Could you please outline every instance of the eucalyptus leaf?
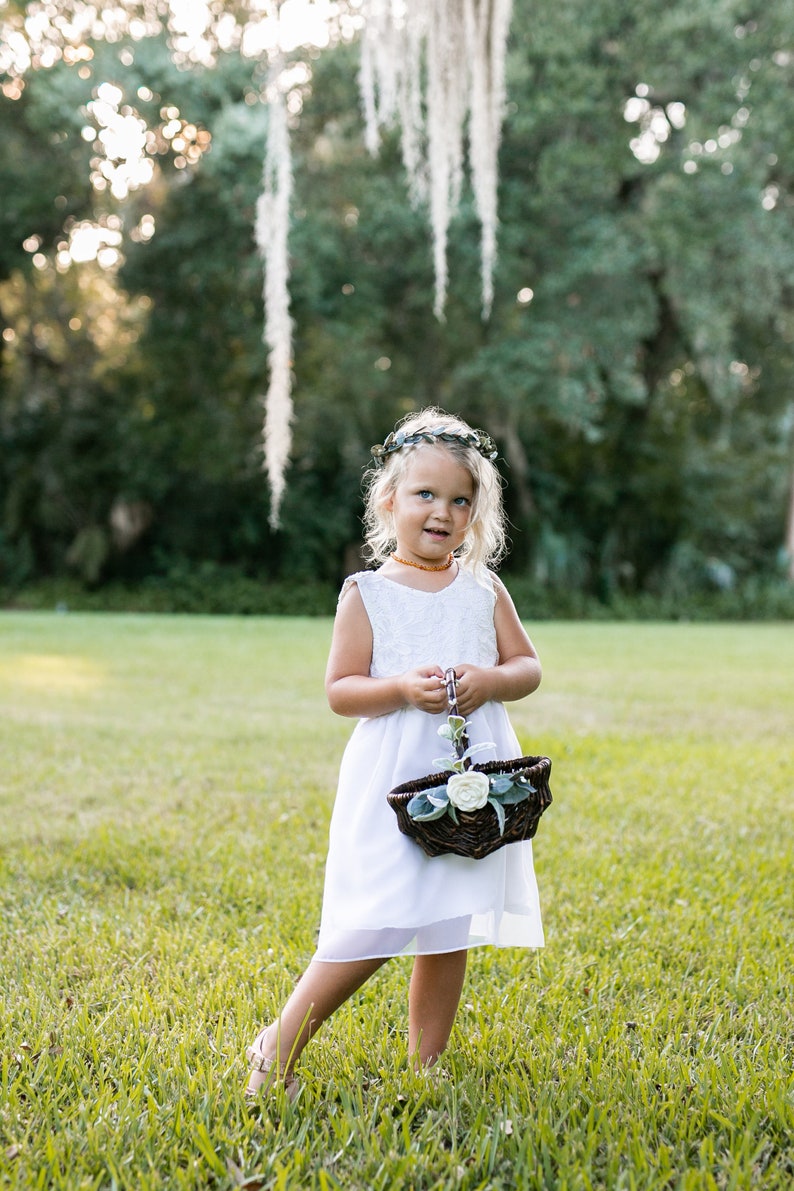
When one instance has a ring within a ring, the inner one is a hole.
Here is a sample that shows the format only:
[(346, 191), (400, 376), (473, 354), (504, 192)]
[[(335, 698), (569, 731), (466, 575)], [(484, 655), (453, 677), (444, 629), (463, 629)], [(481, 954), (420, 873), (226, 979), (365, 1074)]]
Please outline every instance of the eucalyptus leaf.
[(502, 795), (507, 793), (512, 790), (514, 785), (513, 780), (509, 775), (502, 774), (500, 775), (495, 775), (490, 778), (490, 787), (492, 795)]
[(410, 817), (415, 818), (435, 810), (436, 809), (429, 800), (424, 792), (415, 795), (408, 803), (407, 810)]
[(446, 786), (439, 787), (433, 792), (428, 792), (426, 795), (427, 800), (434, 806), (439, 807), (446, 807), (449, 802), (449, 798)]
[(448, 724), (453, 734), (451, 739), (458, 740), (467, 726), (467, 722), (464, 717), (457, 715), (450, 715), (448, 718)]
[(491, 742), (485, 742), (471, 745), (462, 753), (460, 760), (467, 759), (477, 754), (494, 748), (496, 746)]
[(500, 834), (503, 834), (505, 829), (505, 813), (502, 804), (493, 798), (489, 798), (488, 803), (495, 809), (499, 823)]
[(433, 761), (433, 765), (446, 772), (460, 772), (462, 769), (462, 763), (457, 760), (453, 760), (449, 758), (438, 758)]
[(524, 772), (520, 772), (512, 776), (513, 785), (519, 785), (527, 791), (532, 793), (536, 792), (536, 788), (532, 784)]
[(423, 822), (432, 821), (441, 818), (447, 811), (447, 804), (438, 807), (434, 807), (429, 811), (425, 813), (416, 813), (411, 816), (416, 822)]
[(527, 799), (530, 791), (526, 786), (512, 786), (509, 790), (504, 793), (499, 795), (499, 800), (504, 806), (517, 804)]

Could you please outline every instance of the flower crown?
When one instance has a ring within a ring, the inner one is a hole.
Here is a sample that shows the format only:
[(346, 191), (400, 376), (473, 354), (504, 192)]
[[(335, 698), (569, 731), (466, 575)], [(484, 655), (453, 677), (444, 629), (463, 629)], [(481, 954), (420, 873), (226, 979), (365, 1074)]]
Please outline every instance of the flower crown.
[(482, 430), (458, 430), (441, 426), (433, 429), (421, 429), (409, 434), (401, 430), (392, 431), (381, 444), (373, 445), (371, 452), (376, 467), (383, 467), (387, 457), (405, 446), (416, 445), (423, 442), (433, 445), (442, 442), (460, 442), (476, 450), (486, 459), (492, 462), (498, 457), (498, 450), (493, 439)]

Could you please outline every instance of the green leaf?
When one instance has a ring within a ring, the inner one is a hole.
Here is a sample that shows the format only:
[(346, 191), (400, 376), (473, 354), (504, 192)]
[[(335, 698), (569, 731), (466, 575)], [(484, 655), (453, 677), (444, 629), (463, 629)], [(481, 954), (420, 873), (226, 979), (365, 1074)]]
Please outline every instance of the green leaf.
[(521, 802), (527, 799), (530, 791), (526, 786), (522, 787), (513, 785), (509, 790), (499, 796), (502, 805), (513, 805)]
[(491, 742), (484, 742), (482, 743), (474, 744), (467, 747), (465, 751), (461, 755), (460, 760), (465, 760), (481, 752), (491, 750), (496, 746)]
[(504, 833), (506, 819), (504, 810), (501, 804), (493, 798), (489, 798), (488, 803), (495, 809), (499, 823), (500, 834)]
[(433, 821), (442, 817), (448, 810), (447, 804), (439, 807), (434, 807), (430, 810), (426, 812), (413, 814), (411, 817), (418, 822), (422, 822)]
[(446, 812), (447, 803), (438, 804), (438, 800), (434, 804), (424, 792), (414, 796), (408, 803), (407, 810), (410, 817), (416, 821), (431, 821), (439, 818)]
[(513, 784), (522, 786), (530, 792), (536, 792), (535, 788), (527, 777), (525, 772), (522, 771), (512, 776)]

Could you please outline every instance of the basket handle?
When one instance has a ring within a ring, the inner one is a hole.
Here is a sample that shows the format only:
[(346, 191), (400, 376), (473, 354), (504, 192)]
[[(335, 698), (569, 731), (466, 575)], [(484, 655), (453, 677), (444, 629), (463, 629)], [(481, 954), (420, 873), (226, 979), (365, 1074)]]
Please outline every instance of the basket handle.
[[(448, 668), (444, 674), (444, 679), (448, 704), (448, 715), (460, 716), (457, 700), (457, 676), (454, 668)], [(464, 731), (456, 745), (456, 750), (460, 758), (469, 746), (468, 734)]]

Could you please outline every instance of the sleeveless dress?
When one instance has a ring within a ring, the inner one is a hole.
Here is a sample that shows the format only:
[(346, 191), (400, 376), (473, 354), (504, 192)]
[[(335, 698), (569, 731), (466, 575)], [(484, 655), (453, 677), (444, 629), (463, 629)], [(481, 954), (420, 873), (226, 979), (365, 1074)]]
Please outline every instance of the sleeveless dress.
[[(509, 844), (480, 861), (451, 855), (428, 858), (418, 845), (402, 834), (385, 796), (394, 786), (437, 771), (434, 759), (452, 755), (451, 746), (436, 733), (447, 718), (410, 707), (358, 721), (344, 752), (331, 822), (320, 931), (315, 961), (344, 961), (409, 954), (441, 953), (481, 945), (542, 947), (544, 941), (530, 841)], [(371, 676), (390, 677), (429, 663), (442, 669), (465, 663), (490, 667), (498, 660), (494, 619), (496, 595), (490, 575), (480, 582), (462, 568), (453, 581), (438, 593), (419, 591), (384, 577), (379, 571), (359, 572), (346, 580), (340, 600), (352, 583), (357, 585), (373, 630)], [(471, 743), (493, 742), (494, 749), (477, 754), (477, 762), (518, 757), (523, 754), (502, 703), (488, 702), (469, 717)]]

